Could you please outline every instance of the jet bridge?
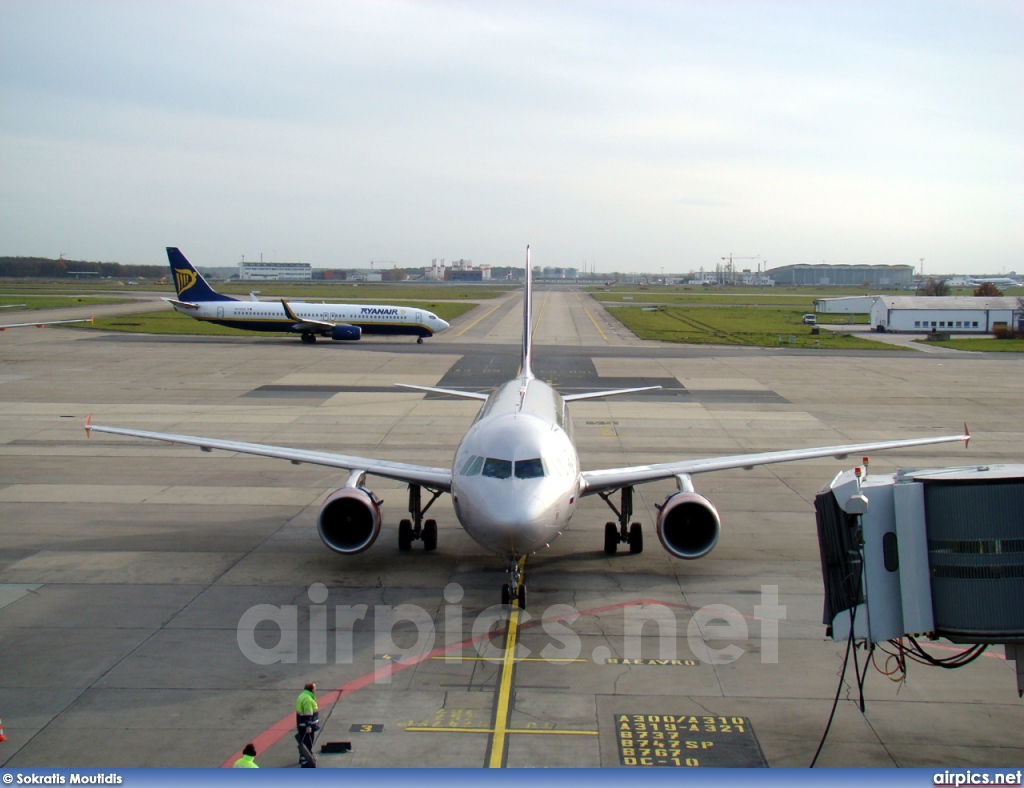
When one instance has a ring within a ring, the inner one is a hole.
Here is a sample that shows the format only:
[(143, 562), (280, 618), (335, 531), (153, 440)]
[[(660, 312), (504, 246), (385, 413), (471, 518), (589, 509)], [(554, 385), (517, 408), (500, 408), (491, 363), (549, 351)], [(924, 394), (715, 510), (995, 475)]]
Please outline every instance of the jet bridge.
[(1004, 644), (1007, 660), (1016, 660), (1018, 693), (1024, 695), (1024, 464), (932, 469), (902, 469), (894, 474), (868, 475), (865, 466), (840, 473), (818, 495), (815, 502), (825, 594), (824, 622), (829, 636), (840, 642), (852, 638), (870, 645), (909, 636), (941, 637), (962, 644)]

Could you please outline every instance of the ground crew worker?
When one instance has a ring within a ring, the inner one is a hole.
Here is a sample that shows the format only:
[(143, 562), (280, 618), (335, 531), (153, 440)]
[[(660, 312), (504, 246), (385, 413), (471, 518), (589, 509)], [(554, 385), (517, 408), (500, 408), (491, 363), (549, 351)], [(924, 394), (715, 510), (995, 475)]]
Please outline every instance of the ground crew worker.
[(296, 701), (296, 723), (297, 729), (296, 740), (298, 744), (299, 756), (299, 765), (303, 768), (316, 768), (316, 757), (313, 751), (315, 734), (320, 729), (318, 704), (315, 695), (316, 685), (311, 682), (306, 684)]
[(257, 752), (253, 743), (248, 743), (243, 750), (242, 758), (240, 758), (234, 763), (232, 768), (260, 768), (254, 761)]

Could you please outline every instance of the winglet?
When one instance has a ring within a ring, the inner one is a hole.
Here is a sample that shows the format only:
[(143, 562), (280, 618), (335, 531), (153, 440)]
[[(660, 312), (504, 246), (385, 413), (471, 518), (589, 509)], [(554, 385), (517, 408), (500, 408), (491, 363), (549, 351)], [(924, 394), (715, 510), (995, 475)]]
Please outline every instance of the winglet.
[(284, 309), (286, 315), (289, 319), (294, 321), (298, 323), (303, 321), (294, 313), (293, 310), (285, 299), (281, 299), (281, 302)]
[(91, 437), (91, 412), (87, 417), (85, 424), (85, 429), (87, 438)]
[(969, 432), (968, 426), (965, 421), (964, 426), (964, 435), (961, 439), (965, 447), (967, 447), (971, 436)]

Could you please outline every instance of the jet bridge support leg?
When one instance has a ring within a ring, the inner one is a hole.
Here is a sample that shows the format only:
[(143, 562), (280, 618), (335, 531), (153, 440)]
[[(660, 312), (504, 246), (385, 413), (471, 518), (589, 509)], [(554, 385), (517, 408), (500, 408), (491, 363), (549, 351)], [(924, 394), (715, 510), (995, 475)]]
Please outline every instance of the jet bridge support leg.
[(643, 535), (641, 525), (637, 522), (629, 523), (633, 513), (633, 486), (627, 486), (620, 489), (620, 503), (618, 509), (610, 498), (615, 492), (599, 493), (600, 496), (618, 517), (618, 524), (611, 522), (606, 523), (604, 549), (607, 554), (615, 554), (619, 543), (629, 543), (631, 554), (641, 553), (643, 549)]
[(409, 511), (411, 519), (401, 519), (399, 526), (399, 549), (403, 551), (411, 550), (411, 545), (414, 540), (422, 539), (424, 544), (424, 550), (429, 552), (437, 548), (437, 522), (432, 519), (423, 520), (423, 516), (442, 493), (440, 490), (427, 490), (433, 494), (426, 506), (421, 506), (421, 485), (409, 484)]

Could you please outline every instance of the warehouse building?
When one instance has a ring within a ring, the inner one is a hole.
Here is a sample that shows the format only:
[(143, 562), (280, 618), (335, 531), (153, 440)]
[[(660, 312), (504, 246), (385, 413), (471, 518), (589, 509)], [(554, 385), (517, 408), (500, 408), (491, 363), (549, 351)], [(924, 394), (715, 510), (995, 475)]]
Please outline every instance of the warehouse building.
[(815, 312), (826, 314), (869, 314), (877, 298), (873, 295), (862, 296), (840, 297), (814, 299)]
[(775, 281), (776, 285), (839, 286), (866, 286), (882, 288), (903, 288), (912, 285), (914, 268), (910, 265), (825, 265), (797, 264), (772, 269), (766, 272), (769, 277)]
[(985, 334), (990, 333), (997, 327), (1017, 327), (1022, 317), (1022, 311), (1017, 299), (1013, 297), (938, 297), (878, 296), (871, 310), (871, 326), (878, 331), (905, 332), (943, 332)]

